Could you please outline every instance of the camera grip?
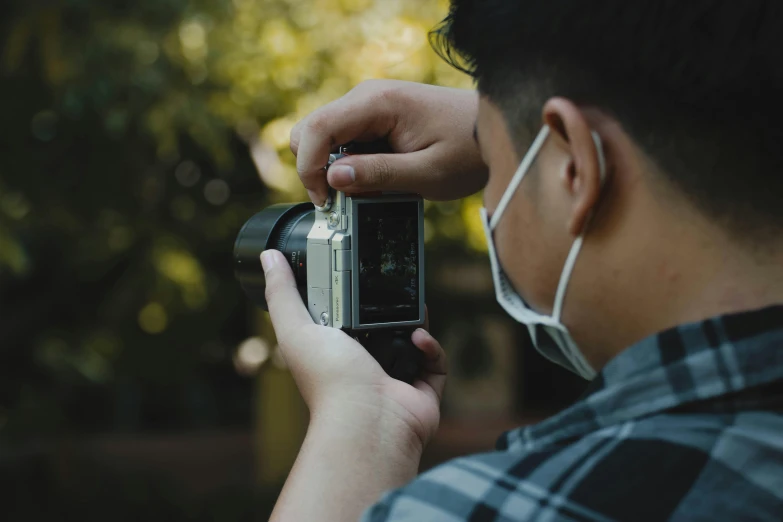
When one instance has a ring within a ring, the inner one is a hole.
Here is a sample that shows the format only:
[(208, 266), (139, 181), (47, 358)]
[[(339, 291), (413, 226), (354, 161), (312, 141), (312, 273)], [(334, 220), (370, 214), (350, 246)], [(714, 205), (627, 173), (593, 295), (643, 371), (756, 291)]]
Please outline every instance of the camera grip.
[(392, 332), (376, 332), (361, 341), (363, 345), (368, 351), (379, 363), (387, 374), (396, 379), (407, 383), (412, 384), (420, 372), (423, 361), (423, 353), (411, 342), (411, 331), (394, 331)]

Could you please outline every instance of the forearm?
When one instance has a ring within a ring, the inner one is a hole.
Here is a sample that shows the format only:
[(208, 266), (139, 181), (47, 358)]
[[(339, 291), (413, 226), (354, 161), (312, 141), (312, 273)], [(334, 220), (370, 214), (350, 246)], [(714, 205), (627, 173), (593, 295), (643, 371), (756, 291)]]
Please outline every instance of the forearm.
[(423, 445), (396, 419), (385, 415), (374, 415), (366, 405), (355, 405), (349, 408), (341, 408), (341, 412), (312, 417), (306, 438), (295, 464), (275, 507), (271, 520), (281, 522), (310, 520), (329, 521), (354, 521), (387, 490), (404, 485), (416, 476)]
[(439, 404), (445, 382), (446, 362), (442, 347), (426, 331), (419, 329), (412, 334), (411, 340), (423, 354), (422, 372), (415, 386), (390, 378), (363, 346), (340, 330), (314, 324), (299, 294), (294, 276), (283, 254), (277, 251), (266, 251), (260, 256), (266, 279), (266, 298), (281, 350), (311, 414), (307, 436), (271, 518), (276, 522), (331, 521), (355, 521), (385, 491), (405, 484), (416, 475), (424, 445), (433, 435), (439, 423)]

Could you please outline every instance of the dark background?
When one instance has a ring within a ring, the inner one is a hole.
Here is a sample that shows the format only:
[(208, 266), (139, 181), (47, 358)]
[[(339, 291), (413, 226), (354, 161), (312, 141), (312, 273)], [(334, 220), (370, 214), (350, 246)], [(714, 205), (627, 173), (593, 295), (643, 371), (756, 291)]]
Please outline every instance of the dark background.
[[(426, 46), (426, 32), (445, 12), (445, 2), (381, 1), (187, 0), (65, 0), (0, 2), (0, 442), (0, 517), (4, 520), (253, 520), (267, 517), (305, 427), (306, 415), (286, 370), (274, 361), (274, 336), (264, 315), (251, 308), (233, 277), (231, 254), (236, 233), (247, 218), (269, 203), (304, 200), (285, 141), (292, 122), (366, 78), (382, 76), (469, 87), (469, 80), (443, 66)], [(451, 376), (441, 431), (425, 456), (424, 467), (467, 452), (489, 449), (500, 431), (550, 414), (576, 398), (584, 384), (545, 362), (529, 347), (524, 328), (509, 321), (495, 303), (477, 211), (479, 198), (427, 206), (428, 303), (433, 331), (450, 352)], [(351, 38), (328, 38), (358, 27)]]

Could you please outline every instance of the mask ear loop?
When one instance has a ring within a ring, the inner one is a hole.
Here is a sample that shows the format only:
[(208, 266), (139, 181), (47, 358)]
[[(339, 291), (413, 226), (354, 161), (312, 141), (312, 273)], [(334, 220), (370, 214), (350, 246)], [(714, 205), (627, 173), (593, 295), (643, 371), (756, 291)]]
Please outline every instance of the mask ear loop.
[(509, 184), (492, 216), (489, 225), (493, 231), (510, 201), (516, 192), (517, 188), (535, 160), (550, 132), (549, 126), (544, 125), (528, 151), (522, 161)]
[[(580, 234), (574, 242), (565, 263), (558, 286), (556, 293), (552, 316), (559, 324), (565, 295), (575, 263), (582, 246), (585, 233), (595, 212), (591, 211)], [(600, 185), (602, 188), (606, 180), (606, 163), (600, 136), (593, 130), (591, 134), (596, 147), (599, 165)]]

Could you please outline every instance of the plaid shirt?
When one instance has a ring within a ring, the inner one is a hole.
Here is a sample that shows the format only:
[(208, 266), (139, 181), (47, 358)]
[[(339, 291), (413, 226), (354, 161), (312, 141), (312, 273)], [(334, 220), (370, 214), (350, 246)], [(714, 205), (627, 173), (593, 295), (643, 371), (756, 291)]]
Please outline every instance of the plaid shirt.
[(511, 431), (502, 437), (495, 452), (457, 459), (425, 473), (405, 487), (385, 495), (362, 519), (366, 522), (395, 521), (591, 521), (661, 521), (783, 520), (783, 305), (755, 311), (719, 317), (674, 328), (644, 340), (621, 353), (605, 367), (578, 403), (540, 424)]

